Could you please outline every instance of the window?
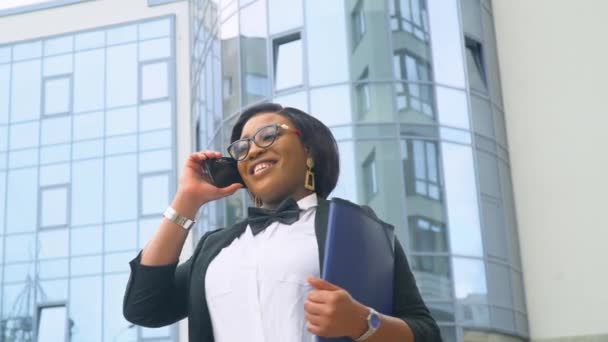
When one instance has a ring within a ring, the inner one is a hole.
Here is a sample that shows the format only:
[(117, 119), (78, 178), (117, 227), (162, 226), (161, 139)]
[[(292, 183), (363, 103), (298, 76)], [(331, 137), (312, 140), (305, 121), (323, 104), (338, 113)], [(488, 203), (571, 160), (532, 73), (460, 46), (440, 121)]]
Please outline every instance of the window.
[(67, 312), (65, 304), (50, 306), (41, 306), (38, 310), (38, 319), (37, 340), (38, 342), (57, 341), (67, 341)]
[(479, 92), (487, 93), (487, 82), (481, 43), (465, 36), (466, 54), (469, 82), (469, 87), (474, 90), (481, 91)]
[(375, 150), (373, 150), (366, 159), (363, 164), (363, 175), (364, 183), (365, 199), (366, 203), (369, 203), (373, 197), (379, 192), (377, 180), (377, 169), (375, 157)]
[(233, 86), (232, 77), (230, 76), (223, 78), (223, 99), (229, 99), (233, 94)]
[(158, 99), (165, 99), (169, 96), (168, 81), (169, 77), (168, 70), (168, 63), (164, 61), (140, 64), (141, 77), (140, 80), (140, 101), (146, 101)]
[(356, 88), (357, 104), (359, 113), (361, 116), (369, 111), (371, 106), (370, 87), (368, 82), (367, 84), (368, 76), (368, 69), (367, 66), (359, 78)]
[(299, 32), (295, 34), (280, 38), (274, 40), (273, 44), (274, 76), (275, 90), (281, 90), (298, 86), (303, 83), (303, 71), (302, 44)]
[(160, 173), (142, 174), (140, 180), (141, 201), (140, 214), (141, 216), (154, 215), (158, 215), (163, 211), (170, 201), (169, 196), (169, 173)]
[(353, 48), (356, 48), (366, 31), (365, 21), (365, 17), (363, 11), (362, 1), (359, 0), (356, 6), (351, 15), (353, 35)]
[(43, 107), (45, 115), (69, 114), (72, 110), (72, 80), (71, 75), (65, 75), (61, 76), (57, 76), (44, 79), (43, 99)]
[(69, 192), (69, 186), (65, 184), (53, 186), (43, 187), (40, 190), (40, 227), (45, 228), (62, 227), (68, 225)]
[(407, 155), (412, 157), (410, 160), (405, 159), (405, 170), (407, 170), (407, 179), (406, 181), (408, 194), (422, 195), (434, 200), (441, 200), (441, 188), (439, 172), (437, 143), (432, 141), (414, 140), (409, 140), (407, 150)]
[(410, 242), (412, 251), (427, 252), (447, 252), (447, 238), (444, 223), (432, 220), (426, 217), (418, 216), (410, 216), (409, 220)]
[(391, 29), (394, 31), (404, 31), (415, 35), (419, 40), (428, 41), (429, 35), (426, 2), (425, 0), (389, 0), (389, 10)]
[(408, 109), (417, 111), (429, 117), (434, 117), (432, 87), (427, 83), (431, 82), (431, 71), (428, 63), (404, 50), (399, 50), (395, 52), (393, 59), (395, 79), (400, 80), (405, 80), (409, 83), (395, 83), (398, 110), (404, 110)]

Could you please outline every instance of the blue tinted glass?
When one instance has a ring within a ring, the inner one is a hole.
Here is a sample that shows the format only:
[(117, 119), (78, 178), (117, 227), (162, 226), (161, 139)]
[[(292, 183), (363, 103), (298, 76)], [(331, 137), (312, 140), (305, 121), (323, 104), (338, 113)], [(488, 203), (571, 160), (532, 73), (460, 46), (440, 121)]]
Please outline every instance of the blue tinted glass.
[(115, 107), (135, 104), (137, 100), (137, 93), (138, 81), (137, 76), (138, 70), (136, 45), (133, 44), (112, 47), (107, 49), (107, 58), (106, 71), (107, 75), (106, 82), (106, 87), (107, 91), (106, 98), (108, 107)]
[(43, 65), (43, 76), (50, 76), (70, 74), (72, 73), (73, 65), (73, 54), (63, 55), (45, 58)]
[(143, 248), (148, 242), (152, 237), (158, 228), (160, 223), (157, 217), (150, 219), (143, 219), (139, 221), (139, 239), (138, 248)]
[(3, 152), (0, 152), (0, 170), (4, 170), (8, 168), (8, 164), (7, 157), (8, 154)]
[(60, 78), (46, 79), (44, 83), (44, 113), (48, 115), (67, 113), (71, 112), (71, 95), (72, 91), (71, 86), (71, 77), (62, 77)]
[(58, 54), (72, 52), (73, 50), (73, 36), (65, 36), (57, 38), (49, 39), (44, 42), (44, 54), (45, 56)]
[(140, 134), (139, 139), (139, 149), (141, 150), (156, 149), (165, 147), (169, 147), (172, 145), (171, 136), (171, 131), (167, 130), (160, 131), (152, 132)]
[(123, 43), (130, 42), (137, 40), (137, 25), (130, 25), (128, 26), (122, 26), (110, 29), (106, 31), (107, 35), (107, 44), (111, 45)]
[(137, 146), (136, 135), (130, 135), (126, 136), (122, 136), (109, 138), (106, 139), (105, 155), (112, 155), (133, 152), (133, 153), (137, 151)]
[(75, 46), (76, 50), (81, 50), (94, 48), (101, 47), (105, 45), (105, 31), (97, 31), (93, 32), (88, 32), (75, 35)]
[(35, 149), (27, 149), (9, 153), (9, 167), (14, 168), (18, 168), (28, 166), (33, 166), (37, 165), (37, 151), (39, 150)]
[(104, 282), (104, 310), (103, 308), (104, 336), (108, 337), (107, 342), (111, 342), (110, 336), (111, 337), (120, 335), (120, 341), (131, 341), (136, 339), (137, 328), (124, 319), (123, 315), (117, 313), (122, 312), (122, 307), (124, 290), (128, 279), (128, 274), (120, 275), (109, 275), (105, 277)]
[[(102, 300), (103, 296), (102, 289), (102, 278), (98, 276), (96, 277), (75, 278), (70, 280), (70, 289), (69, 316), (73, 321), (74, 325), (72, 329), (70, 338), (72, 342), (101, 342), (103, 318), (102, 315)], [(123, 316), (118, 314), (114, 313), (115, 316)]]
[(42, 147), (40, 150), (40, 163), (45, 164), (70, 160), (70, 144), (62, 144), (64, 145), (48, 146)]
[[(5, 201), (6, 195), (0, 195), (0, 236), (4, 234), (4, 230), (5, 206)], [(6, 186), (6, 172), (0, 172), (0, 194), (6, 194), (7, 189)], [(3, 259), (2, 247), (0, 247), (0, 265), (3, 261), (2, 257)], [(0, 243), (0, 246), (3, 246), (3, 243)], [(0, 157), (2, 157), (1, 154)]]
[(68, 229), (54, 229), (52, 230), (44, 231), (40, 231), (38, 235), (38, 253), (39, 259), (43, 259), (63, 257), (68, 257)]
[(11, 58), (11, 47), (9, 46), (5, 46), (7, 47), (0, 47), (0, 63), (6, 63), (10, 62)]
[(461, 32), (458, 7), (458, 1), (453, 0), (442, 2), (429, 2), (428, 4), (430, 29), (433, 33), (433, 38), (431, 46), (433, 53), (433, 66), (435, 79), (438, 83), (465, 89), (464, 68), (463, 58), (454, 58), (454, 56), (464, 56), (462, 49), (461, 36)]
[(9, 145), (11, 150), (20, 149), (30, 147), (34, 147), (38, 146), (39, 125), (38, 121), (21, 124), (17, 124), (10, 126), (10, 136)]
[(137, 129), (137, 112), (136, 107), (129, 107), (106, 111), (106, 135), (111, 135), (131, 133), (135, 132)]
[(56, 187), (45, 188), (41, 189), (41, 197), (40, 199), (41, 207), (40, 220), (41, 218), (40, 227), (50, 227), (63, 226), (68, 223), (68, 205), (69, 191), (67, 186), (60, 186)]
[(140, 173), (144, 173), (149, 172), (170, 170), (172, 167), (172, 155), (171, 150), (158, 150), (160, 151), (141, 152), (139, 160), (139, 169)]
[(142, 66), (141, 85), (141, 99), (142, 101), (165, 98), (169, 95), (168, 86), (168, 66), (166, 62), (161, 62), (159, 63), (146, 64)]
[(310, 92), (311, 112), (315, 113), (314, 115), (321, 120), (328, 126), (346, 124), (352, 122), (350, 99), (351, 94), (349, 86), (335, 86), (316, 89)]
[(74, 59), (74, 112), (80, 112), (100, 109), (104, 107), (104, 99), (105, 89), (104, 85), (105, 79), (103, 66), (105, 62), (104, 50), (94, 50), (75, 54)]
[(269, 21), (270, 19), (269, 25), (270, 33), (274, 34), (302, 26), (303, 18), (303, 6), (301, 0), (268, 0)]
[(11, 106), (11, 121), (14, 122), (26, 120), (37, 119), (40, 115), (40, 101), (32, 101), (32, 99), (39, 99), (41, 95), (41, 64), (40, 60), (17, 63), (13, 64), (12, 79)]
[[(53, 302), (64, 301), (67, 299), (68, 289), (68, 282), (66, 278), (61, 280), (48, 280), (40, 282), (41, 291), (46, 295), (46, 301)], [(55, 332), (59, 330), (56, 325), (52, 325), (48, 331)], [(62, 317), (61, 324), (65, 324), (66, 315), (64, 310)], [(61, 341), (59, 338), (59, 340), (53, 339), (53, 341)]]
[(171, 22), (169, 18), (166, 19), (158, 20), (143, 23), (139, 25), (139, 39), (142, 40), (161, 37), (169, 36), (171, 31)]
[(13, 50), (13, 61), (28, 59), (40, 57), (42, 53), (42, 46), (41, 41), (36, 41), (32, 42), (24, 43), (14, 45)]
[(38, 274), (41, 279), (57, 278), (64, 277), (68, 277), (68, 259), (60, 259), (56, 260), (50, 260), (42, 261), (38, 262)]
[(159, 214), (162, 213), (165, 208), (169, 203), (169, 174), (157, 174), (159, 175), (142, 176), (141, 193), (141, 215)]
[[(432, 256), (410, 256), (409, 259), (413, 273), (419, 285), (421, 295), (422, 295), (425, 300), (450, 300), (452, 297), (452, 288), (450, 272), (450, 263), (448, 257)], [(428, 279), (434, 279), (433, 283), (429, 283)]]
[(300, 39), (295, 40), (277, 45), (274, 63), (275, 67), (275, 88), (279, 90), (301, 85), (303, 80), (302, 43)]
[[(7, 233), (32, 231), (36, 231), (36, 221), (38, 190), (37, 184), (38, 172), (34, 167), (30, 169), (10, 170), (8, 177), (8, 189), (7, 194), (10, 199), (7, 204)], [(23, 215), (24, 212), (31, 213), (28, 215)]]
[(103, 140), (94, 140), (90, 141), (77, 142), (73, 144), (73, 159), (76, 160), (82, 159), (103, 156)]
[(73, 172), (71, 185), (72, 197), (71, 223), (74, 225), (93, 224), (102, 222), (103, 190), (103, 161), (100, 159), (82, 161), (73, 163)]
[(9, 116), (10, 80), (10, 65), (0, 65), (0, 124), (4, 124), (8, 123)]
[(34, 260), (36, 252), (36, 245), (35, 236), (32, 234), (23, 234), (19, 235), (5, 236), (5, 262), (18, 262)]
[[(12, 312), (14, 307), (18, 301), (22, 301), (22, 297), (30, 295), (30, 298), (34, 298), (34, 292), (35, 288), (30, 286), (30, 291), (25, 290), (27, 287), (25, 283), (19, 283), (10, 285), (6, 284), (2, 290), (2, 299), (3, 297), (2, 306), (3, 312), (8, 313)], [(25, 303), (21, 308), (22, 312), (21, 314), (26, 316), (33, 317), (34, 310), (34, 306), (35, 302), (32, 300), (29, 304)]]
[(71, 139), (71, 127), (72, 123), (71, 121), (71, 117), (67, 116), (61, 116), (63, 117), (43, 119), (42, 121), (41, 144), (44, 145), (62, 143), (69, 142)]
[(171, 56), (171, 40), (168, 38), (160, 38), (162, 39), (157, 39), (141, 42), (139, 46), (139, 60), (142, 61), (154, 60), (168, 58)]
[(46, 186), (60, 184), (68, 184), (70, 181), (70, 163), (63, 163), (61, 164), (55, 164), (47, 166), (42, 166), (40, 169), (40, 186)]
[(133, 219), (137, 218), (137, 168), (135, 155), (126, 155), (128, 156), (110, 157), (106, 159), (105, 170), (105, 217), (106, 221)]
[(471, 147), (447, 143), (443, 143), (442, 146), (446, 193), (446, 202), (448, 210), (450, 238), (452, 252), (456, 254), (482, 256), (482, 246), (480, 228), (479, 211), (475, 178), (475, 171), (473, 163), (472, 149)]
[(104, 120), (102, 112), (95, 112), (86, 114), (76, 115), (73, 117), (74, 127), (73, 136), (74, 134), (73, 140), (79, 140), (85, 139), (98, 138), (103, 137), (104, 131)]
[(170, 128), (172, 123), (171, 111), (171, 102), (166, 101), (162, 102), (154, 103), (140, 106), (140, 131), (154, 130), (155, 129)]
[(506, 307), (513, 307), (513, 300), (511, 286), (511, 280), (509, 276), (509, 268), (506, 266), (490, 262), (488, 262), (487, 265), (488, 291), (488, 295), (489, 303), (499, 306)]
[[(158, 328), (146, 328), (142, 327), (141, 330), (141, 336), (144, 338), (155, 338), (166, 337), (170, 337), (170, 329), (169, 325), (164, 327)], [(169, 341), (171, 340), (166, 340)]]
[(128, 252), (117, 253), (107, 254), (104, 255), (104, 273), (124, 272), (128, 272), (130, 268), (129, 267), (129, 261), (133, 259), (136, 255), (135, 251)]
[(105, 252), (112, 252), (130, 250), (136, 249), (137, 221), (132, 221), (130, 222), (126, 222), (114, 224), (108, 224), (104, 226), (104, 230)]
[(4, 270), (5, 274), (4, 277), (4, 281), (7, 282), (28, 281), (28, 277), (33, 280), (34, 274), (34, 262), (26, 262), (28, 263), (23, 263), (7, 265), (4, 266)]
[(455, 294), (457, 299), (465, 303), (486, 303), (487, 301), (486, 297), (487, 293), (486, 278), (485, 268), (483, 263), (481, 260), (462, 258), (453, 258), (453, 270), (455, 286)]
[(95, 275), (102, 273), (102, 256), (88, 256), (86, 257), (72, 257), (70, 264), (70, 271), (72, 276)]
[(71, 232), (71, 242), (70, 240), (71, 247), (70, 247), (72, 256), (79, 255), (96, 254), (102, 252), (102, 244), (103, 240), (101, 226), (91, 226), (93, 227), (73, 228)]

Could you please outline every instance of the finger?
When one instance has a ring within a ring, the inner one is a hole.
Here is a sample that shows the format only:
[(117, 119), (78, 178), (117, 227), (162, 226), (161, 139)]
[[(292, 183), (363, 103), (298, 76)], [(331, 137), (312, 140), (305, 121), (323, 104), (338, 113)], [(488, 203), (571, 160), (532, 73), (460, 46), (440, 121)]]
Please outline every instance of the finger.
[(307, 299), (312, 302), (322, 304), (327, 303), (330, 301), (331, 293), (330, 291), (322, 290), (311, 290), (309, 294)]
[(325, 314), (325, 309), (324, 311), (325, 306), (324, 304), (311, 301), (307, 300), (304, 305), (304, 309), (306, 313), (307, 314), (316, 316)]
[(232, 184), (219, 190), (222, 195), (224, 195), (228, 196), (232, 194), (238, 190), (239, 189), (243, 188), (243, 185), (239, 183), (234, 183)]
[(305, 314), (305, 320), (312, 325), (316, 326), (318, 327), (322, 325), (325, 320), (322, 316), (311, 315), (309, 314)]
[(317, 325), (316, 325), (309, 321), (307, 321), (307, 327), (308, 331), (315, 335), (319, 336), (321, 332), (321, 328)]
[(307, 279), (308, 283), (316, 289), (332, 291), (341, 290), (341, 288), (323, 279), (318, 278), (314, 277), (308, 277)]

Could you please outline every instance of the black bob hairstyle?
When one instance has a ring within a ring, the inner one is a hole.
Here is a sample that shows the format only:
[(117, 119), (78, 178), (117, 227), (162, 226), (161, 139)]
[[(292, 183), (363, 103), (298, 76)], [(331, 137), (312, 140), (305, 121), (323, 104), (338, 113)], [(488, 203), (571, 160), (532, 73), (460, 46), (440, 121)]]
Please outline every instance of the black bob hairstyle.
[(336, 186), (339, 173), (339, 154), (337, 144), (329, 128), (316, 118), (298, 109), (290, 107), (284, 107), (275, 103), (263, 103), (249, 107), (244, 110), (233, 127), (231, 137), (231, 143), (241, 138), (242, 130), (247, 121), (257, 114), (268, 113), (274, 113), (285, 117), (290, 120), (301, 133), (300, 138), (304, 146), (310, 149), (314, 163), (313, 171), (315, 174), (315, 191), (317, 195), (326, 198)]

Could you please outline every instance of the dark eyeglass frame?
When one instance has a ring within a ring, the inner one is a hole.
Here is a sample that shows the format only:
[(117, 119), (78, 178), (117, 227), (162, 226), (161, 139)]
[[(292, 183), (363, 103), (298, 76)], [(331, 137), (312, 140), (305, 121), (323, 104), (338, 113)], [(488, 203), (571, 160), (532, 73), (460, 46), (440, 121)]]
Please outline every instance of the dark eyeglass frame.
[[(245, 138), (240, 139), (233, 142), (228, 146), (227, 150), (231, 157), (238, 161), (244, 160), (248, 155), (251, 148), (252, 141), (258, 147), (266, 149), (273, 145), (279, 136), (279, 129), (281, 129), (292, 132), (298, 136), (301, 136), (301, 131), (292, 128), (285, 124), (272, 124), (259, 128), (251, 137)], [(271, 142), (266, 145), (262, 146), (256, 142), (256, 137), (261, 131), (269, 128), (270, 127), (275, 127), (275, 133), (273, 138)], [(237, 158), (233, 150), (235, 145), (243, 142), (247, 142), (247, 151), (241, 158)]]

